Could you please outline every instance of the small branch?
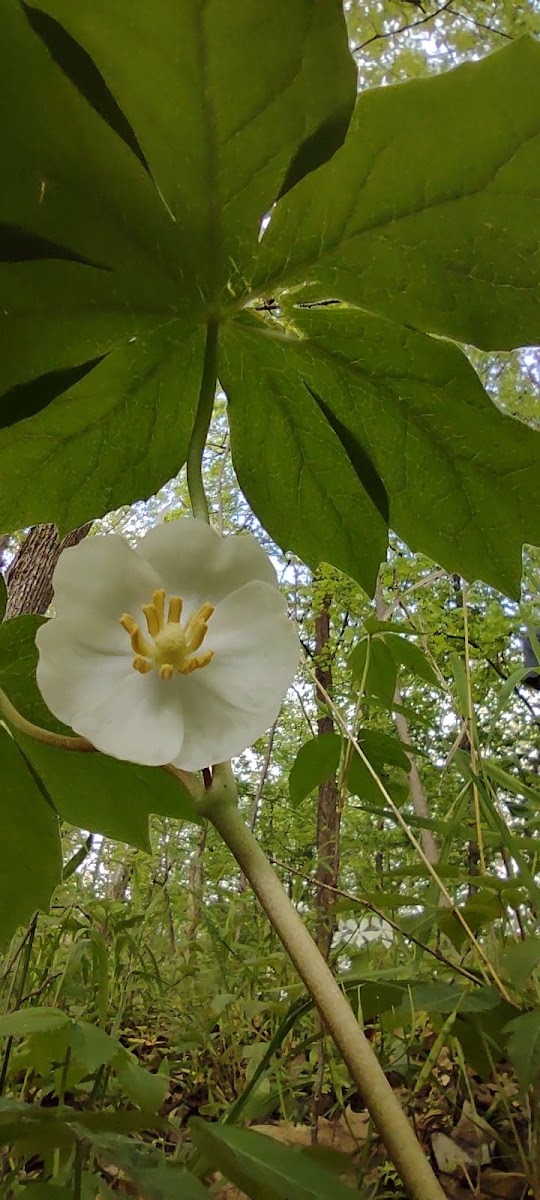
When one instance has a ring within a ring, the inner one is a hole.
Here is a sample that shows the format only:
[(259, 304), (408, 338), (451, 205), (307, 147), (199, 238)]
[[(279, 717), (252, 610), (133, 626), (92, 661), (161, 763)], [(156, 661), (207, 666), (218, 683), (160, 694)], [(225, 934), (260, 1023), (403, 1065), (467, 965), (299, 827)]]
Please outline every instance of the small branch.
[(266, 751), (261, 772), (248, 823), (252, 833), (255, 827), (258, 811), (270, 765), (273, 748), (277, 725), (279, 719), (279, 715), (270, 730)]
[(376, 41), (390, 38), (413, 30), (431, 21), (449, 9), (453, 0), (447, 0), (444, 4), (434, 12), (414, 22), (408, 23), (396, 29), (382, 32), (374, 34), (358, 47), (356, 47), (354, 53), (358, 54), (368, 45)]

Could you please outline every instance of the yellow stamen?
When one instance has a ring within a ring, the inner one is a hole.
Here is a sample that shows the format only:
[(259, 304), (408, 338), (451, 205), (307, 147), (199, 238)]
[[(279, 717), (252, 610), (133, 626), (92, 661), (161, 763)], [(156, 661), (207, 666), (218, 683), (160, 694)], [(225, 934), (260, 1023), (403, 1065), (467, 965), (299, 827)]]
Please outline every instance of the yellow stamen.
[(152, 658), (152, 648), (145, 638), (138, 626), (134, 630), (131, 635), (131, 646), (134, 652), (138, 656), (142, 656), (146, 658)]
[(204, 603), (201, 607), (196, 615), (203, 621), (206, 623), (213, 614), (215, 610), (215, 606), (214, 606), (209, 603)]
[(137, 627), (137, 625), (133, 617), (127, 613), (123, 613), (119, 620), (121, 625), (127, 633), (131, 635)]
[(168, 622), (171, 623), (179, 623), (183, 608), (183, 601), (181, 597), (171, 597), (169, 601)]
[(211, 661), (214, 655), (214, 651), (205, 651), (202, 655), (194, 656), (185, 660), (181, 667), (179, 669), (179, 673), (186, 675), (191, 673), (196, 670), (205, 666)]
[(153, 668), (153, 663), (147, 659), (139, 655), (137, 655), (134, 659), (132, 664), (134, 669), (143, 674), (150, 672)]
[(198, 649), (201, 645), (207, 632), (207, 623), (214, 610), (215, 607), (205, 602), (198, 611), (191, 616), (186, 626), (185, 632), (186, 646), (189, 652), (192, 653)]
[(119, 620), (122, 627), (128, 634), (134, 655), (132, 665), (140, 674), (145, 674), (156, 668), (162, 680), (169, 680), (176, 674), (187, 675), (207, 665), (215, 654), (210, 650), (199, 655), (195, 653), (201, 646), (208, 630), (208, 622), (214, 611), (214, 606), (206, 602), (191, 616), (183, 628), (181, 622), (183, 603), (182, 597), (170, 596), (168, 602), (168, 616), (165, 622), (166, 593), (164, 589), (158, 589), (153, 592), (151, 603), (141, 606), (145, 618), (150, 641), (146, 638), (134, 617), (128, 613), (123, 613)]
[(135, 655), (147, 658), (152, 658), (152, 648), (146, 640), (134, 618), (130, 614), (124, 613), (120, 619), (120, 623), (130, 636), (130, 643)]
[(159, 589), (153, 592), (152, 601), (158, 620), (160, 630), (163, 627), (164, 621), (165, 597), (165, 593), (164, 589)]
[(153, 638), (157, 635), (160, 629), (158, 615), (153, 604), (141, 605), (145, 617), (149, 635)]

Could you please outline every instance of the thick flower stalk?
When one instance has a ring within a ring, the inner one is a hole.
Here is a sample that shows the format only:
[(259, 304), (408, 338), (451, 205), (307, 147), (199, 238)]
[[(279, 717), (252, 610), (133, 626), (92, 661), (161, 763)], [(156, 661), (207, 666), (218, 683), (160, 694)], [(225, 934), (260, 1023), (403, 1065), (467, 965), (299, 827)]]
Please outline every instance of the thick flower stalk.
[(154, 528), (132, 548), (121, 536), (90, 537), (61, 555), (53, 577), (55, 615), (38, 630), (38, 687), (52, 712), (101, 751), (119, 759), (155, 766), (171, 762), (185, 771), (196, 771), (238, 755), (272, 725), (298, 664), (299, 642), (270, 560), (251, 534), (222, 538), (203, 521), (188, 517)]

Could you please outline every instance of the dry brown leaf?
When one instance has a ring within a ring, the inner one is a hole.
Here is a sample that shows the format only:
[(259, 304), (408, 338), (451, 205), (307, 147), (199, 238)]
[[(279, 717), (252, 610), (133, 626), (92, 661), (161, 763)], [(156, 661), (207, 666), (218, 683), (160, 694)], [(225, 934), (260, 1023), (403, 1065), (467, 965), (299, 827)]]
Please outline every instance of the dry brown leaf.
[(524, 1175), (518, 1172), (505, 1172), (489, 1167), (482, 1171), (481, 1181), (482, 1191), (486, 1196), (495, 1197), (501, 1200), (520, 1200), (524, 1193), (527, 1186), (527, 1181)]
[[(489, 1150), (483, 1146), (471, 1149), (463, 1147), (445, 1133), (434, 1133), (431, 1139), (432, 1150), (439, 1169), (442, 1173), (451, 1175), (460, 1172), (469, 1172), (471, 1168), (475, 1169), (484, 1161), (489, 1161)], [(487, 1152), (487, 1159), (481, 1157)]]
[(463, 1147), (479, 1147), (483, 1145), (494, 1145), (494, 1132), (490, 1125), (479, 1115), (469, 1100), (464, 1100), (461, 1116), (451, 1135), (458, 1140)]

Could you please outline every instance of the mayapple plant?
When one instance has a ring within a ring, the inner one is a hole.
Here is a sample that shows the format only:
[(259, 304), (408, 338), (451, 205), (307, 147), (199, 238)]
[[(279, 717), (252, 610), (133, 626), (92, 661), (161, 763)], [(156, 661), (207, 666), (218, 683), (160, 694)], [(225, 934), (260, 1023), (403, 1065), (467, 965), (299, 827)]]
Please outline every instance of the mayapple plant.
[[(44, 793), (61, 814), (81, 788), (72, 785), (75, 761), (91, 771), (148, 771), (191, 794), (194, 815), (210, 819), (236, 857), (320, 1011), (412, 1196), (441, 1200), (442, 1192), (355, 1016), (239, 812), (230, 759), (272, 724), (297, 663), (298, 645), (269, 561), (252, 538), (221, 539), (209, 528), (201, 467), (218, 381), (226, 394), (234, 468), (251, 507), (275, 541), (314, 565), (325, 559), (372, 591), (389, 529), (448, 569), (518, 595), (523, 542), (540, 542), (538, 433), (501, 413), (490, 400), (461, 346), (503, 350), (540, 342), (540, 47), (529, 37), (445, 75), (359, 94), (340, 0), (183, 0), (2, 0), (0, 7), (0, 104), (3, 114), (0, 208), (1, 333), (0, 382), (0, 522), (6, 531), (47, 520), (66, 530), (154, 492), (186, 463), (193, 517), (152, 531), (133, 548), (115, 537), (92, 538), (62, 556), (55, 577), (55, 615), (38, 629), (38, 685), (53, 714), (75, 732), (59, 729), (51, 716), (34, 722), (8, 686), (24, 677), (23, 630), (0, 629), (0, 661), (3, 769), (18, 794), (4, 824), (16, 842), (16, 818), (41, 831), (40, 884), (10, 909), (13, 927), (48, 900), (59, 875), (58, 823)], [(1, 881), (0, 912), (11, 902)], [(80, 824), (93, 829), (91, 805)]]

